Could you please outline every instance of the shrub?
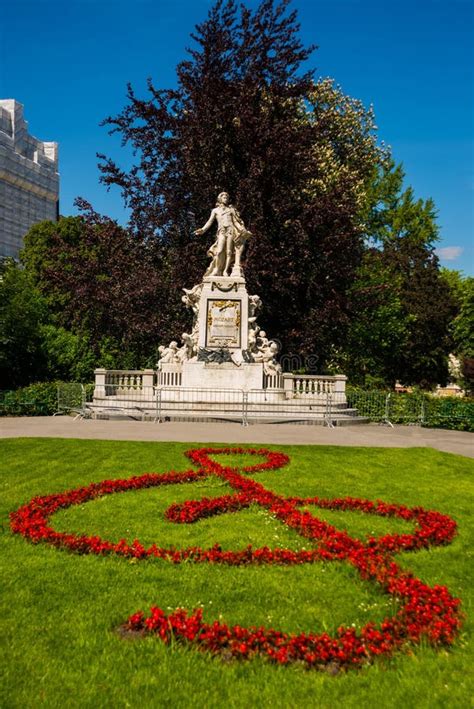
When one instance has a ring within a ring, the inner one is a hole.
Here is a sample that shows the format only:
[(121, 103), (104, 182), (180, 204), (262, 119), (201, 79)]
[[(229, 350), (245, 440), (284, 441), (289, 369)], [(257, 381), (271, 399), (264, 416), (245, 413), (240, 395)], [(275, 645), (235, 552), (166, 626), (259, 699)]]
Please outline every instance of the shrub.
[(57, 403), (57, 388), (62, 382), (54, 381), (56, 382), (42, 382), (33, 384), (16, 390), (0, 392), (0, 416), (41, 416), (52, 415), (57, 412), (58, 408)]

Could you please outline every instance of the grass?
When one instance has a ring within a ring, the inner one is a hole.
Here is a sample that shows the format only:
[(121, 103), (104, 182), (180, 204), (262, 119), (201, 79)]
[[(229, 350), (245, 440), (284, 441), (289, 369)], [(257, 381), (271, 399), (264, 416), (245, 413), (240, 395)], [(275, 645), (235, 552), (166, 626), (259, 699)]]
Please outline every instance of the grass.
[[(91, 441), (55, 439), (7, 439), (0, 442), (2, 549), (2, 643), (4, 650), (1, 707), (190, 707), (305, 706), (332, 707), (467, 707), (473, 692), (468, 678), (473, 662), (467, 640), (472, 629), (472, 584), (469, 577), (469, 551), (472, 547), (472, 460), (428, 449), (383, 449), (298, 446), (274, 446), (290, 454), (291, 464), (284, 469), (258, 474), (258, 481), (279, 494), (303, 496), (357, 496), (431, 508), (455, 517), (460, 533), (450, 546), (397, 556), (397, 561), (429, 584), (442, 583), (462, 599), (466, 620), (461, 637), (450, 651), (421, 647), (361, 670), (333, 676), (297, 667), (277, 667), (259, 659), (244, 663), (227, 663), (179, 645), (167, 647), (153, 639), (123, 639), (115, 630), (132, 613), (156, 603), (165, 609), (203, 607), (205, 620), (221, 618), (230, 624), (262, 624), (288, 631), (333, 631), (341, 624), (359, 626), (393, 612), (392, 600), (358, 577), (348, 564), (338, 563), (285, 567), (235, 568), (187, 563), (177, 566), (154, 560), (136, 563), (115, 557), (78, 556), (43, 545), (35, 546), (10, 533), (7, 514), (36, 495), (62, 491), (95, 481), (153, 471), (183, 470), (190, 466), (182, 453), (194, 444)], [(144, 543), (209, 546), (217, 540), (224, 548), (239, 549), (249, 544), (302, 548), (306, 541), (257, 508), (201, 521), (193, 525), (177, 525), (165, 520), (162, 512), (173, 502), (227, 494), (227, 486), (216, 478), (196, 483), (114, 495), (56, 513), (53, 523), (57, 529), (95, 533), (112, 540), (138, 538)], [(312, 510), (320, 516), (357, 537), (412, 529), (406, 522), (357, 514)]]

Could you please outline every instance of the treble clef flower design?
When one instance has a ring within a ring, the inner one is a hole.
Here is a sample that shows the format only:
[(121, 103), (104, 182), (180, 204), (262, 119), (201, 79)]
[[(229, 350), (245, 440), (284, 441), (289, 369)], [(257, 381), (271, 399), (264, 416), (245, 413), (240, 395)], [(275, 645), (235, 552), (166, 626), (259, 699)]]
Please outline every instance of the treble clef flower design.
[[(204, 622), (201, 609), (190, 611), (180, 609), (168, 614), (155, 605), (147, 616), (141, 610), (128, 618), (123, 627), (128, 631), (155, 636), (165, 643), (178, 640), (218, 656), (246, 659), (259, 655), (283, 665), (301, 661), (311, 668), (338, 667), (357, 667), (379, 656), (388, 656), (424, 639), (436, 646), (453, 644), (461, 624), (460, 601), (452, 596), (444, 585), (431, 587), (398, 566), (394, 559), (395, 553), (450, 543), (456, 533), (456, 523), (448, 516), (419, 507), (409, 508), (402, 505), (349, 497), (331, 499), (288, 497), (273, 493), (247, 474), (283, 468), (290, 459), (283, 453), (264, 449), (218, 448), (201, 448), (185, 452), (198, 469), (161, 474), (149, 473), (125, 479), (107, 480), (63, 493), (35, 498), (11, 514), (11, 529), (34, 543), (43, 542), (78, 553), (111, 554), (138, 559), (156, 558), (178, 564), (182, 562), (240, 565), (287, 565), (343, 561), (354, 567), (362, 578), (376, 584), (381, 590), (397, 599), (399, 606), (397, 613), (378, 624), (369, 622), (360, 629), (340, 626), (334, 636), (309, 632), (290, 634), (272, 628), (231, 626), (219, 621)], [(191, 547), (182, 549), (168, 548), (153, 544), (146, 549), (137, 539), (130, 544), (123, 539), (116, 543), (98, 537), (55, 531), (49, 520), (56, 511), (111, 494), (167, 485), (193, 482), (214, 475), (226, 481), (235, 492), (219, 497), (198, 499), (171, 505), (165, 513), (168, 519), (177, 523), (190, 524), (214, 515), (235, 513), (251, 505), (258, 505), (312, 543), (312, 549), (296, 551), (289, 549), (250, 546), (234, 551), (223, 550), (218, 543), (209, 548)], [(365, 514), (399, 518), (414, 523), (415, 529), (411, 534), (389, 534), (360, 541), (319, 518), (309, 510), (317, 507), (331, 510), (358, 511)], [(210, 456), (230, 455), (247, 454), (266, 457), (266, 462), (240, 468), (223, 466)]]

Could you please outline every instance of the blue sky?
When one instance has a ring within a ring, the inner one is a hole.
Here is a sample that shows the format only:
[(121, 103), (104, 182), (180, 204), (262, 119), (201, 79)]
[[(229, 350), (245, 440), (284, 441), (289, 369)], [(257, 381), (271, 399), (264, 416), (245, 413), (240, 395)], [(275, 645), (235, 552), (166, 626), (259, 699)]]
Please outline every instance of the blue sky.
[[(468, 0), (293, 0), (292, 7), (298, 10), (302, 41), (319, 45), (310, 63), (317, 69), (317, 76), (334, 78), (344, 92), (374, 106), (380, 139), (391, 146), (395, 160), (404, 164), (407, 184), (413, 185), (417, 197), (433, 198), (437, 207), (440, 232), (439, 252), (442, 264), (474, 276), (474, 151), (473, 2)], [(61, 214), (74, 214), (73, 200), (79, 195), (91, 201), (96, 209), (125, 223), (126, 217), (118, 190), (107, 191), (99, 182), (96, 152), (107, 153), (125, 164), (127, 159), (117, 137), (111, 137), (98, 125), (104, 117), (118, 113), (125, 104), (126, 83), (130, 81), (138, 93), (144, 94), (146, 78), (150, 75), (157, 86), (174, 86), (176, 65), (184, 56), (195, 24), (205, 19), (212, 0), (0, 0), (0, 98), (15, 98), (23, 104), (31, 133), (40, 139), (60, 142)], [(259, 3), (252, 0), (246, 4), (254, 8)]]

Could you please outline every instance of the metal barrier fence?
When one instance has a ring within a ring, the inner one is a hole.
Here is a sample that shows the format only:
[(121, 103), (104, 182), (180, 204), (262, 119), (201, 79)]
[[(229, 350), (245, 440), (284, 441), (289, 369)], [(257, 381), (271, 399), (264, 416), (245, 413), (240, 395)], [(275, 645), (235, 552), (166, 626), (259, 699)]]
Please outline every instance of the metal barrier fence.
[(282, 391), (256, 389), (247, 391), (239, 389), (217, 389), (170, 387), (151, 387), (135, 390), (117, 385), (108, 384), (96, 390), (87, 405), (95, 417), (115, 415), (125, 416), (131, 418), (152, 419), (158, 422), (186, 420), (233, 421), (244, 425), (261, 422), (320, 422), (332, 428), (335, 421), (347, 420), (358, 416), (356, 411), (348, 409), (344, 397), (333, 393), (319, 394), (312, 399), (296, 397), (287, 399)]
[(214, 420), (218, 419), (232, 421), (239, 421), (246, 426), (244, 392), (238, 389), (219, 389), (187, 388), (159, 387), (156, 392), (156, 413), (155, 420), (161, 422), (172, 419), (176, 420), (196, 418)]
[(57, 388), (57, 410), (54, 415), (58, 415), (74, 413), (76, 414), (75, 418), (87, 418), (89, 415), (86, 398), (86, 388), (83, 384), (77, 383), (60, 383)]
[(417, 396), (412, 395), (408, 398), (403, 394), (372, 391), (348, 391), (347, 395), (348, 405), (358, 410), (360, 416), (374, 422), (391, 426), (396, 423), (411, 425), (422, 425), (424, 421), (424, 400), (423, 395)]
[[(137, 389), (110, 384), (100, 389), (76, 383), (58, 385), (57, 394), (57, 413), (73, 413), (78, 418), (121, 416), (133, 419), (158, 421), (177, 420), (220, 420), (240, 422), (243, 426), (252, 423), (274, 421), (300, 423), (320, 422), (329, 427), (343, 423), (368, 421), (391, 426), (399, 424), (474, 430), (474, 400), (448, 400), (427, 395), (354, 390), (348, 390), (346, 396), (335, 393), (322, 393), (310, 398), (305, 397), (285, 398), (281, 391), (268, 390), (212, 389), (165, 387), (144, 387)], [(3, 395), (0, 391), (0, 414)]]
[(48, 407), (46, 403), (30, 396), (20, 395), (14, 390), (0, 390), (0, 416), (19, 416), (44, 415), (48, 414)]
[(86, 409), (92, 417), (97, 418), (115, 416), (138, 420), (155, 419), (156, 401), (155, 388), (151, 386), (133, 388), (123, 383), (115, 384), (108, 383), (104, 386), (92, 388), (86, 393), (85, 402)]
[(276, 420), (283, 422), (295, 423), (312, 422), (321, 422), (329, 427), (334, 427), (335, 422), (347, 421), (357, 416), (357, 412), (348, 408), (344, 395), (330, 392), (316, 394), (311, 397), (306, 396), (290, 398), (282, 398), (281, 394), (267, 390), (252, 390), (243, 393), (246, 404), (245, 409), (245, 418), (247, 423), (252, 423)]
[(390, 416), (389, 395), (383, 392), (351, 391), (346, 393), (348, 406), (357, 410), (360, 416), (369, 420), (369, 421), (391, 425)]
[(474, 399), (465, 399), (458, 397), (437, 397), (425, 396), (423, 404), (422, 425), (427, 427), (450, 428), (461, 430), (474, 432)]
[(412, 425), (418, 425), (426, 427), (435, 427), (474, 431), (474, 401), (460, 398), (452, 399), (437, 397), (422, 393), (406, 393), (347, 390), (347, 397), (348, 406), (357, 409), (359, 415), (371, 421), (391, 426), (395, 424)]

